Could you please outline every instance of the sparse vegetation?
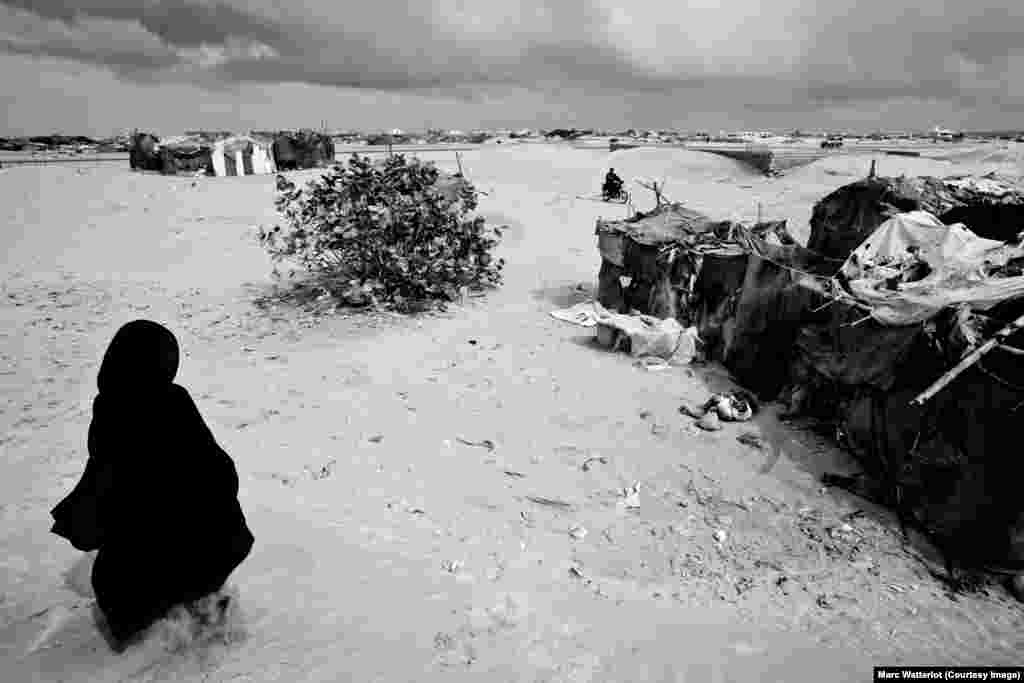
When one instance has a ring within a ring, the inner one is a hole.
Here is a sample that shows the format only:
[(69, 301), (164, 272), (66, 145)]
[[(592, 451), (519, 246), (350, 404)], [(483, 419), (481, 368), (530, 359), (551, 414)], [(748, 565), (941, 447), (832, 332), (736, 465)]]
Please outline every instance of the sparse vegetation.
[(379, 164), (354, 154), (346, 166), (338, 165), (303, 189), (279, 174), (276, 206), (285, 222), (269, 230), (260, 229), (259, 240), (275, 261), (275, 273), (279, 263), (290, 261), (314, 277), (325, 293), (348, 305), (384, 305), (407, 311), (427, 303), (456, 300), (464, 289), (500, 285), (504, 260), (493, 258), (491, 252), (500, 240), (501, 230), (488, 227), (482, 217), (471, 215), (477, 205), (477, 191), (462, 177), (444, 178), (434, 165), (400, 155), (391, 156)]

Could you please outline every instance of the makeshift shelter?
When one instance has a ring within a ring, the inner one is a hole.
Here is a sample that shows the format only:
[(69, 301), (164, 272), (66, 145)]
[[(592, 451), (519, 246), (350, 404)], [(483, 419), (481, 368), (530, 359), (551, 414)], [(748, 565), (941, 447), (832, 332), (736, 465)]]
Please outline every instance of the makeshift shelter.
[(197, 174), (212, 175), (212, 151), (210, 145), (201, 139), (191, 136), (182, 136), (171, 138), (167, 138), (158, 144), (161, 161), (160, 172), (166, 175), (185, 174), (193, 175)]
[(844, 259), (881, 224), (898, 213), (920, 210), (928, 211), (946, 224), (961, 222), (971, 227), (978, 236), (1006, 241), (1013, 240), (1024, 227), (1024, 188), (1019, 180), (991, 174), (982, 177), (954, 176), (942, 179), (931, 177), (879, 177), (867, 178), (841, 187), (815, 204), (810, 224), (811, 230), (807, 248), (832, 258)]
[(295, 133), (281, 133), (273, 140), (272, 151), (278, 170), (290, 170), (314, 168), (332, 164), (335, 160), (335, 149), (333, 139), (329, 136), (307, 131)]
[(723, 361), (742, 384), (767, 398), (781, 397), (791, 408), (834, 424), (843, 444), (860, 458), (874, 493), (928, 530), (948, 557), (979, 564), (1024, 568), (1024, 505), (1015, 486), (1024, 474), (1024, 461), (1013, 452), (1017, 425), (1024, 414), (1024, 250), (1019, 234), (1024, 227), (1024, 195), (1007, 179), (990, 176), (979, 178), (868, 178), (831, 193), (815, 207), (809, 248), (797, 245), (781, 223), (748, 226), (712, 219), (674, 204), (622, 221), (597, 221), (598, 246), (602, 257), (597, 300), (612, 311), (637, 311), (696, 325), (710, 357)]
[(163, 163), (158, 152), (159, 140), (156, 136), (148, 133), (134, 133), (132, 137), (129, 153), (130, 159), (130, 168), (134, 170), (141, 170), (158, 171), (162, 169)]
[[(675, 318), (685, 326), (697, 326), (707, 357), (722, 361), (756, 390), (778, 391), (786, 381), (784, 359), (790, 354), (794, 327), (802, 318), (803, 304), (809, 297), (795, 286), (795, 277), (803, 272), (832, 275), (842, 263), (822, 258), (798, 246), (786, 230), (785, 221), (759, 224), (751, 227), (729, 221), (718, 221), (678, 204), (666, 204), (649, 213), (618, 221), (598, 220), (596, 230), (602, 263), (598, 278), (598, 301), (609, 310), (624, 312), (632, 310), (662, 318)], [(772, 371), (781, 373), (764, 387), (762, 359), (771, 358)]]
[(170, 175), (181, 173), (195, 174), (197, 173), (212, 174), (212, 163), (210, 146), (198, 138), (191, 136), (172, 137), (161, 140), (151, 133), (135, 133), (132, 137), (130, 151), (130, 166), (133, 170), (154, 171)]
[[(1024, 350), (1024, 247), (980, 237), (963, 224), (948, 226), (924, 211), (898, 214), (876, 229), (848, 258), (832, 286), (818, 288), (818, 294), (831, 299), (824, 319), (805, 321), (796, 341), (790, 400), (808, 412), (835, 422), (847, 445), (861, 459), (886, 501), (923, 524), (949, 555), (979, 563), (1024, 567), (1024, 507), (1015, 484), (1024, 473), (1024, 462), (1006, 449), (1017, 440), (1016, 427), (1024, 413)], [(1001, 330), (998, 342), (982, 342)], [(982, 224), (978, 232), (1000, 229)]]
[(273, 141), (253, 136), (233, 136), (219, 141), (213, 146), (212, 157), (212, 164), (213, 174), (219, 177), (276, 173), (277, 167), (273, 153)]
[(665, 204), (648, 213), (638, 213), (629, 219), (609, 221), (598, 218), (595, 231), (602, 260), (599, 276), (598, 301), (610, 310), (624, 313), (633, 310), (663, 318), (686, 316), (688, 312), (686, 296), (692, 291), (693, 279), (699, 270), (700, 258), (704, 252), (720, 248), (729, 235), (732, 223), (728, 221), (715, 221), (680, 204)]

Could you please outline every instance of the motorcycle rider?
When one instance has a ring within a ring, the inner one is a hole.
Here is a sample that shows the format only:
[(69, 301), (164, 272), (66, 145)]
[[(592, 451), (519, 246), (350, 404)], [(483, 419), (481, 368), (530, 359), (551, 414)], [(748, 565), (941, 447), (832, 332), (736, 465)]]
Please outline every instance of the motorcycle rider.
[(615, 172), (614, 168), (610, 168), (605, 178), (602, 190), (603, 198), (610, 199), (619, 197), (623, 186), (623, 181)]

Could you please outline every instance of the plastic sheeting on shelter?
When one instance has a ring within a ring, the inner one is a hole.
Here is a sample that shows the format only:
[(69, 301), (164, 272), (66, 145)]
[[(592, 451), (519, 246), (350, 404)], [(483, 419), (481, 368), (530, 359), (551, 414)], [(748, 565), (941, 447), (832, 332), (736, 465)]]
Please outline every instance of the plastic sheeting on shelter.
[[(992, 274), (1012, 260), (1024, 259), (1024, 249), (993, 240), (980, 238), (961, 224), (946, 226), (928, 212), (916, 211), (897, 215), (882, 225), (850, 255), (841, 270), (855, 299), (871, 308), (871, 317), (886, 325), (909, 325), (930, 319), (944, 308), (968, 303), (975, 310), (988, 310), (1001, 301), (1024, 296), (1024, 276), (998, 278)], [(916, 277), (912, 270), (919, 270), (923, 277)]]

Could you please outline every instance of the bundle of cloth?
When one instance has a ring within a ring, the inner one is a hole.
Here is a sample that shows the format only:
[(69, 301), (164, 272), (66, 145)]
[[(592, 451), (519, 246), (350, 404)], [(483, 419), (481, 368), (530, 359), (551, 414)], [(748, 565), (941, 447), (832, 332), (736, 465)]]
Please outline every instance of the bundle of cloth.
[(93, 589), (111, 635), (120, 645), (130, 641), (176, 606), (194, 603), (221, 589), (229, 576), (250, 553), (254, 542), (238, 500), (239, 475), (230, 456), (219, 446), (187, 390), (174, 382), (180, 358), (178, 342), (168, 329), (152, 321), (137, 320), (124, 325), (114, 337), (101, 363), (88, 438), (88, 459), (82, 477), (73, 490), (52, 510), (53, 531), (81, 551), (98, 551), (92, 570)]
[(746, 422), (753, 418), (759, 409), (758, 401), (751, 393), (743, 390), (713, 394), (702, 406), (694, 407), (685, 404), (679, 408), (680, 412), (697, 420), (696, 426), (706, 431), (717, 431), (721, 429), (721, 421), (730, 422)]

